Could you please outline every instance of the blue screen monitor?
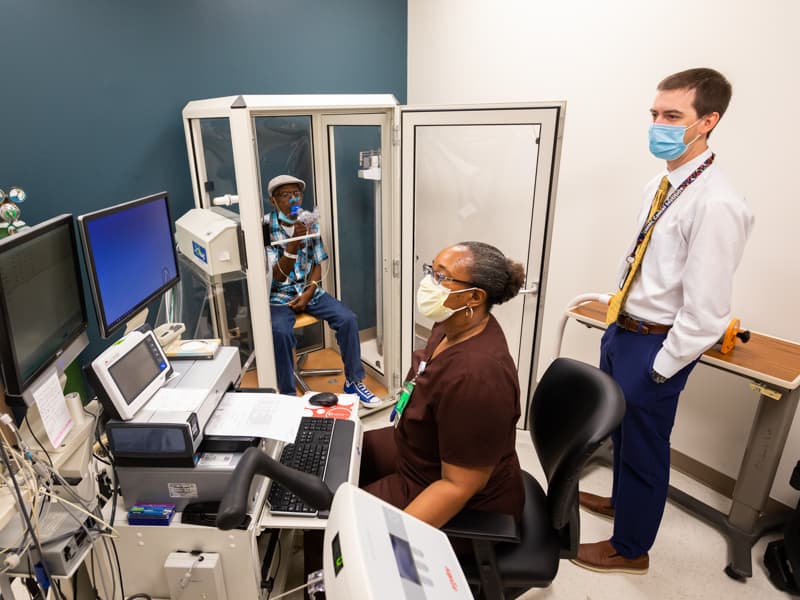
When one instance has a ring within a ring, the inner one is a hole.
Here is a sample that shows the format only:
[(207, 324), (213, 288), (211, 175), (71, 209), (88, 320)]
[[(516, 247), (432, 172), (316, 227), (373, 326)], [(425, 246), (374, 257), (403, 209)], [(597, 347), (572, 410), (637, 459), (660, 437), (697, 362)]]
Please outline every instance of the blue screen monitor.
[(107, 338), (140, 312), (152, 301), (174, 286), (180, 280), (167, 192), (162, 192), (150, 196), (79, 216), (78, 222), (83, 244), (85, 261), (101, 336)]
[(11, 405), (32, 404), (32, 393), (42, 381), (54, 373), (60, 375), (88, 344), (87, 329), (87, 314), (81, 275), (76, 235), (72, 215), (64, 214), (0, 240), (0, 364), (7, 402)]

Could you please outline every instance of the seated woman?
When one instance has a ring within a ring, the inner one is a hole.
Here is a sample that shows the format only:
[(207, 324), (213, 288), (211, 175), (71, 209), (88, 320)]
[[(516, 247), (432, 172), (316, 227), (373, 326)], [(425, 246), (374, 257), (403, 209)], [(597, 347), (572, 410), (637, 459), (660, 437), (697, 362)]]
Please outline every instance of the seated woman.
[[(524, 267), (503, 255), (497, 248), (480, 242), (463, 242), (440, 251), (431, 265), (424, 265), (425, 275), (416, 294), (419, 312), (436, 322), (425, 349), (414, 352), (404, 388), (412, 390), (405, 407), (398, 401), (394, 425), (364, 433), (359, 485), (370, 493), (438, 528), (464, 508), (509, 514), (519, 521), (525, 503), (521, 471), (515, 448), (516, 424), (520, 415), (520, 396), (517, 371), (498, 321), (490, 313), (492, 307), (516, 296), (524, 281)], [(306, 531), (304, 537), (305, 572), (309, 573), (322, 567), (322, 531)], [(468, 552), (470, 545), (464, 540), (451, 540), (457, 553)]]
[(515, 449), (516, 425), (520, 415), (520, 396), (517, 371), (499, 323), (491, 314), (491, 308), (516, 296), (525, 279), (522, 265), (505, 257), (497, 248), (480, 242), (463, 242), (440, 251), (431, 265), (424, 265), (424, 276), (417, 293), (417, 305), (421, 313), (436, 322), (425, 348), (414, 352), (405, 388), (412, 393), (404, 407), (401, 399), (396, 408), (395, 426), (366, 432), (359, 485), (369, 492), (438, 528), (464, 508), (505, 513), (520, 518), (524, 500), (521, 472)]

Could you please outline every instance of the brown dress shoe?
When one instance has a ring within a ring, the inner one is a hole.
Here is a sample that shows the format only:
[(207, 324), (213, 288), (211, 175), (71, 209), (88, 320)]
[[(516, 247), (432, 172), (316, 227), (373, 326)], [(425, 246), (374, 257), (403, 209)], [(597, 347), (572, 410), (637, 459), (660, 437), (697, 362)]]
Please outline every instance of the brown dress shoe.
[(602, 517), (613, 519), (615, 511), (611, 504), (611, 498), (584, 492), (579, 492), (579, 503), (581, 507), (590, 512)]
[(649, 557), (647, 553), (632, 559), (626, 558), (618, 554), (610, 542), (610, 540), (587, 544), (580, 544), (576, 558), (572, 559), (573, 563), (584, 568), (597, 572), (612, 573), (646, 574), (649, 567)]

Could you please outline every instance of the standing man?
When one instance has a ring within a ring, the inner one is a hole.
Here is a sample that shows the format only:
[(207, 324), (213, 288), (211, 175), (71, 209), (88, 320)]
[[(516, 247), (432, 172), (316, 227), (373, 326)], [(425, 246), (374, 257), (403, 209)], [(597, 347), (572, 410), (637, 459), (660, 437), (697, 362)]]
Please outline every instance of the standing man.
[(609, 326), (601, 341), (600, 367), (619, 383), (626, 397), (626, 413), (620, 427), (613, 434), (613, 484), (610, 498), (581, 492), (580, 503), (585, 509), (615, 519), (612, 539), (580, 546), (575, 564), (601, 572), (646, 573), (649, 566), (648, 552), (654, 543), (667, 497), (670, 462), (670, 438), (680, 393), (700, 355), (720, 339), (730, 319), (733, 278), (754, 221), (742, 197), (716, 163), (706, 140), (728, 107), (732, 87), (723, 75), (713, 69), (697, 68), (673, 74), (659, 83), (651, 111), (650, 152), (666, 161), (666, 174), (658, 174), (646, 187), (630, 251), (621, 266), (619, 289), (609, 304), (607, 319)]
[(323, 290), (321, 286), (322, 272), (321, 263), (328, 258), (319, 237), (297, 239), (279, 244), (271, 244), (307, 235), (316, 225), (308, 226), (296, 216), (301, 205), (305, 181), (289, 175), (279, 175), (268, 182), (268, 194), (275, 209), (269, 216), (269, 235), (267, 253), (272, 275), (270, 303), (274, 352), (279, 391), (283, 394), (295, 395), (293, 351), (296, 345), (293, 329), (297, 313), (304, 312), (326, 321), (335, 332), (343, 360), (346, 379), (343, 392), (357, 395), (362, 405), (372, 409), (382, 402), (363, 383), (365, 373), (361, 360), (359, 333), (356, 315), (346, 306)]

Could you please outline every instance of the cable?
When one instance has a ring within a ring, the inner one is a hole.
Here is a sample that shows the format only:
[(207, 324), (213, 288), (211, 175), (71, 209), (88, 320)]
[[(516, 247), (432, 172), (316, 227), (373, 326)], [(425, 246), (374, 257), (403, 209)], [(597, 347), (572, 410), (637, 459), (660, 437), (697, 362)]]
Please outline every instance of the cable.
[[(30, 548), (30, 543), (25, 542), (30, 532), (27, 526), (26, 518), (36, 524), (34, 530), (38, 532), (38, 513), (36, 508), (42, 504), (37, 494), (38, 486), (36, 474), (25, 460), (21, 460), (19, 453), (11, 447), (3, 433), (0, 437), (0, 445), (7, 451), (6, 458), (8, 458), (8, 452), (13, 457), (18, 469), (16, 473), (8, 472), (9, 476), (13, 479), (14, 485), (18, 486), (16, 474), (21, 474), (24, 479), (26, 492), (31, 502), (30, 515), (24, 505), (20, 506), (17, 498), (18, 510), (22, 524), (22, 533), (15, 546), (21, 550), (20, 556)], [(8, 556), (6, 560), (6, 566), (0, 572), (5, 572), (18, 564), (18, 560)], [(4, 482), (8, 490), (12, 487), (4, 476)], [(12, 549), (4, 549), (0, 554), (10, 553)]]
[(63, 498), (61, 498), (50, 492), (42, 492), (47, 496), (51, 498), (53, 502), (62, 502), (97, 521), (109, 529), (115, 538), (119, 538), (119, 533), (108, 523), (86, 508), (82, 507)]
[(48, 460), (50, 467), (54, 466), (52, 459), (47, 451), (35, 434), (32, 429), (28, 419), (27, 410), (24, 419), (24, 421), (30, 433), (34, 440), (44, 453)]
[[(110, 550), (109, 552), (108, 547), (108, 542), (105, 538), (101, 539), (103, 549), (105, 550), (109, 567), (112, 566)], [(100, 576), (103, 586), (104, 592), (108, 593), (108, 585), (105, 578), (105, 569), (101, 568), (99, 570)], [(114, 600), (116, 593), (116, 579), (112, 574), (112, 579), (111, 594), (110, 599)], [(93, 545), (93, 550), (95, 549)]]
[(194, 569), (197, 565), (205, 559), (205, 556), (201, 553), (196, 556), (194, 562), (190, 566), (186, 572), (181, 578), (179, 582), (179, 590), (175, 600), (179, 600), (182, 596), (186, 589), (191, 583), (191, 576)]
[[(40, 557), (44, 557), (44, 553), (37, 537), (30, 519), (25, 509), (24, 500), (15, 477), (12, 474), (11, 476), (17, 496), (21, 514), (23, 515), (37, 549)], [(12, 472), (10, 461), (5, 449), (5, 444), (0, 443), (0, 457), (11, 475)], [(41, 561), (42, 568), (49, 581), (53, 580), (45, 561)], [(61, 597), (60, 591), (54, 594), (57, 599)]]
[(307, 581), (306, 583), (286, 591), (270, 599), (275, 600), (289, 595), (300, 590), (307, 588), (311, 583)]
[(120, 592), (122, 596), (123, 600), (125, 599), (124, 586), (121, 565), (118, 553), (115, 542), (112, 538), (110, 541), (114, 553), (117, 570), (117, 573), (120, 584)]

